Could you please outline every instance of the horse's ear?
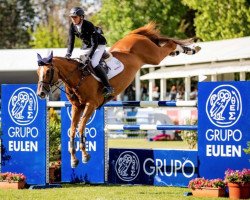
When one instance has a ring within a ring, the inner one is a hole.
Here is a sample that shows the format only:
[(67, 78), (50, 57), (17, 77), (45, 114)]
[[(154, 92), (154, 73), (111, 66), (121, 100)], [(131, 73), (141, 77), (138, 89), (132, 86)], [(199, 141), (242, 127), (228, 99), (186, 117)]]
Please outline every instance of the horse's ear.
[(48, 62), (51, 63), (52, 61), (53, 55), (53, 51), (51, 51), (50, 55), (48, 57)]
[(42, 60), (42, 58), (40, 54), (38, 53), (37, 52), (37, 57), (38, 61)]

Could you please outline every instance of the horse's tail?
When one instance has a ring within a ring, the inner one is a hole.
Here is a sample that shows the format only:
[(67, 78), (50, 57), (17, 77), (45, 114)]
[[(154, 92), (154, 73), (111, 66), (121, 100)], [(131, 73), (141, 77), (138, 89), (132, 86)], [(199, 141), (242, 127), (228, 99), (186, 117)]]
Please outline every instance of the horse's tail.
[(162, 44), (160, 43), (165, 43), (171, 41), (182, 46), (187, 46), (193, 44), (195, 39), (194, 38), (182, 39), (169, 38), (164, 36), (160, 35), (160, 33), (159, 29), (156, 28), (156, 24), (155, 22), (151, 22), (146, 25), (130, 32), (130, 34), (138, 34), (143, 35), (147, 37), (152, 41), (159, 46)]
[(136, 34), (143, 35), (147, 37), (151, 40), (156, 43), (157, 42), (159, 41), (160, 32), (157, 28), (156, 30), (156, 24), (155, 22), (152, 22), (148, 23), (148, 24), (144, 26), (134, 30), (129, 33), (132, 34)]

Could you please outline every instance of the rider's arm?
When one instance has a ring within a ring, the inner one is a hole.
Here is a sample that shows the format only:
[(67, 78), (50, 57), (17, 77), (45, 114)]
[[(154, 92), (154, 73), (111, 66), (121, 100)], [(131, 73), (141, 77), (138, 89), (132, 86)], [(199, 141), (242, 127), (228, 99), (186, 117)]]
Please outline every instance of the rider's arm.
[(74, 48), (75, 37), (73, 24), (72, 23), (69, 30), (68, 45), (67, 54), (69, 54), (71, 56), (72, 53)]
[(93, 24), (91, 23), (89, 27), (91, 36), (93, 43), (92, 50), (91, 48), (91, 53), (89, 55), (90, 59), (91, 59), (94, 53), (98, 46), (98, 36), (95, 28)]

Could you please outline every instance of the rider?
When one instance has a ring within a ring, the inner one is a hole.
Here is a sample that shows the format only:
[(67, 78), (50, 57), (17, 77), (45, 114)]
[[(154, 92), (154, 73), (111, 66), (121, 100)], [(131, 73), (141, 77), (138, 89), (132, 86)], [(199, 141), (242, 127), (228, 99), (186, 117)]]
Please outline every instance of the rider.
[(75, 7), (70, 10), (70, 14), (69, 15), (71, 18), (72, 22), (70, 26), (67, 53), (65, 57), (70, 58), (72, 54), (74, 48), (75, 36), (81, 39), (83, 43), (82, 48), (83, 49), (89, 48), (90, 52), (88, 56), (90, 60), (94, 70), (96, 74), (101, 80), (104, 86), (104, 96), (106, 97), (111, 96), (114, 92), (113, 88), (111, 87), (107, 76), (105, 71), (101, 65), (100, 66), (100, 61), (106, 47), (106, 40), (104, 36), (99, 33), (96, 29), (96, 28), (91, 22), (84, 19), (84, 12), (82, 8), (78, 7)]

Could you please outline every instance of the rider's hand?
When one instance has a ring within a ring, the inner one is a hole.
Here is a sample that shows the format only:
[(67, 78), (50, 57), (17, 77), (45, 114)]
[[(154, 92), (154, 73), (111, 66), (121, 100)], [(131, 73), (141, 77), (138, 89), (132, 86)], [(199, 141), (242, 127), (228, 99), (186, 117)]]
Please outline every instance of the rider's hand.
[(65, 58), (70, 59), (71, 55), (72, 54), (67, 53), (65, 56)]
[(85, 63), (88, 64), (92, 61), (91, 60), (89, 56), (85, 58), (87, 59), (86, 60)]

